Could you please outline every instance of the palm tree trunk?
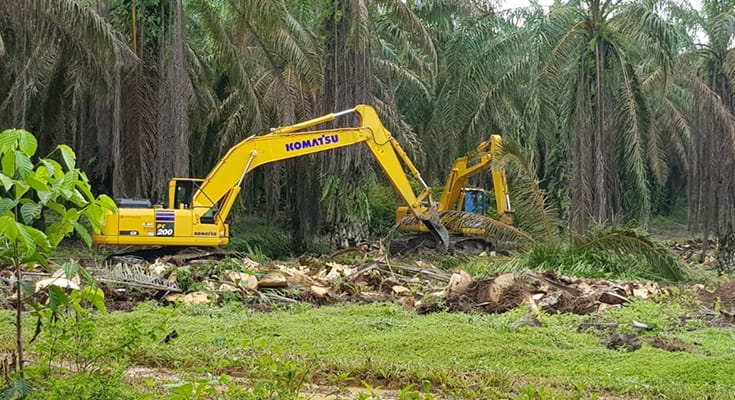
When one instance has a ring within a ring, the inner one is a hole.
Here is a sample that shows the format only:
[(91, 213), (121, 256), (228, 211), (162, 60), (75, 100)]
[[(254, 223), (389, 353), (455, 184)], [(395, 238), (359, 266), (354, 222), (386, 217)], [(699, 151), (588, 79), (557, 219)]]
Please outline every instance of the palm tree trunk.
[(121, 76), (122, 73), (119, 68), (114, 74), (114, 86), (112, 106), (111, 141), (112, 154), (111, 155), (113, 169), (112, 178), (112, 192), (114, 197), (120, 197), (126, 194), (125, 178), (123, 168), (125, 164), (123, 159), (121, 146), (122, 142), (121, 135), (122, 124), (121, 95), (122, 97)]
[(574, 232), (581, 233), (586, 229), (592, 214), (593, 198), (593, 182), (594, 172), (592, 154), (592, 150), (594, 134), (593, 112), (589, 89), (589, 76), (584, 68), (579, 73), (577, 80), (575, 123), (575, 129), (573, 143), (572, 159), (573, 171), (573, 184), (571, 191), (570, 225)]
[(594, 147), (594, 174), (595, 178), (594, 199), (594, 218), (597, 223), (605, 223), (607, 212), (607, 202), (608, 200), (606, 191), (607, 187), (606, 176), (607, 161), (605, 145), (607, 144), (605, 139), (606, 133), (604, 116), (605, 114), (605, 77), (603, 49), (602, 48), (603, 44), (601, 40), (597, 38), (595, 49), (596, 75), (596, 91), (595, 95), (596, 103), (596, 113)]

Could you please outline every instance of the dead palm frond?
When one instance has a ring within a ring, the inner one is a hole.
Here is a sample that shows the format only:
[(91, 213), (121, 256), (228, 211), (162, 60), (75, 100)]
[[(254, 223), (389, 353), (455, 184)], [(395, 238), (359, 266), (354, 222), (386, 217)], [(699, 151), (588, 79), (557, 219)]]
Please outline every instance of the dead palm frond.
[(490, 242), (515, 242), (521, 245), (535, 242), (534, 238), (529, 234), (518, 228), (498, 221), (488, 216), (458, 211), (449, 210), (440, 212), (440, 222), (450, 231), (460, 231), (463, 229), (481, 229), (483, 238)]

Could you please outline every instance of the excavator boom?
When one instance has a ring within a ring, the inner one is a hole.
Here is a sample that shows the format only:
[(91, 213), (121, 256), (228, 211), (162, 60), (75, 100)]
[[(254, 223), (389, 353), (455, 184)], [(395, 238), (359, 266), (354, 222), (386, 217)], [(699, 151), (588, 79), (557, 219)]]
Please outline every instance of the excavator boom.
[[(107, 217), (105, 233), (93, 237), (95, 243), (121, 245), (208, 246), (219, 246), (227, 244), (229, 237), (229, 227), (226, 220), (240, 190), (243, 181), (252, 170), (264, 164), (359, 144), (365, 143), (395, 188), (413, 213), (435, 237), (438, 244), (446, 250), (448, 246), (448, 232), (439, 221), (438, 213), (435, 208), (422, 206), (422, 201), (432, 205), (431, 191), (406, 153), (383, 125), (374, 109), (366, 105), (358, 105), (353, 109), (274, 129), (269, 134), (248, 137), (231, 148), (204, 179), (175, 178), (170, 181), (168, 207), (138, 208), (120, 208), (118, 215)], [(352, 112), (358, 113), (361, 122), (358, 127), (341, 128), (324, 130), (306, 130), (322, 124), (333, 121), (338, 117)], [(423, 190), (418, 196), (414, 193), (404, 167), (422, 184)]]

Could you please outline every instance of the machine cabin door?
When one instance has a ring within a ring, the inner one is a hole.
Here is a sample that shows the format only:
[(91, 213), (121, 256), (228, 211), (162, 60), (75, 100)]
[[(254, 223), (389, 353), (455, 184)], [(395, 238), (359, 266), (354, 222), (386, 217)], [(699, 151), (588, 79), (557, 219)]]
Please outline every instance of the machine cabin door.
[(176, 209), (189, 209), (191, 208), (193, 196), (201, 183), (202, 179), (188, 179), (176, 178), (171, 180), (170, 189), (170, 197), (173, 201), (169, 204), (169, 208)]

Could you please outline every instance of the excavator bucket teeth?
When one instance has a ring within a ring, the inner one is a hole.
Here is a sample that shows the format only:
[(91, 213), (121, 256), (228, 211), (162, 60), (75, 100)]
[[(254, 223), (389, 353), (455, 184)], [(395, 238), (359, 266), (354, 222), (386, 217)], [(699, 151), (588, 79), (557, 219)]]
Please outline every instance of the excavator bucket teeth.
[(448, 251), (450, 242), (449, 233), (445, 226), (440, 222), (439, 214), (437, 210), (432, 208), (428, 213), (430, 218), (422, 220), (429, 230), (435, 239), (437, 243), (437, 248), (439, 248), (446, 252)]

